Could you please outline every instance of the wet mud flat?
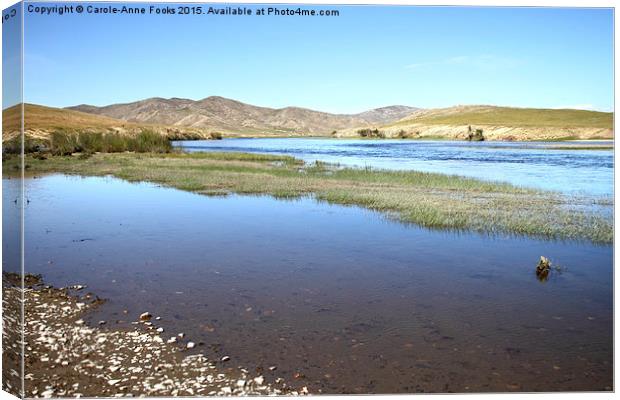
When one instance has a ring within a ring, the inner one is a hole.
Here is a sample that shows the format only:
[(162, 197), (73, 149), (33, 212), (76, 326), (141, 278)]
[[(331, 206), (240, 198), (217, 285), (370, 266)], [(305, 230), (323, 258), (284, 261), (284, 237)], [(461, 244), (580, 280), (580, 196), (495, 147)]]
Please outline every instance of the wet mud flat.
[[(271, 382), (260, 374), (252, 373), (242, 368), (226, 367), (229, 357), (211, 361), (204, 355), (189, 351), (194, 346), (188, 342), (183, 348), (166, 337), (163, 328), (157, 328), (149, 316), (143, 315), (132, 329), (108, 329), (105, 321), (100, 321), (97, 327), (88, 326), (82, 318), (105, 302), (91, 293), (87, 293), (83, 284), (62, 288), (55, 288), (44, 284), (40, 276), (26, 275), (26, 288), (21, 290), (21, 277), (17, 274), (3, 273), (3, 301), (5, 328), (5, 365), (9, 365), (3, 380), (3, 389), (11, 393), (28, 397), (121, 397), (146, 396), (201, 396), (303, 394), (289, 389), (280, 377)], [(25, 309), (25, 393), (21, 393), (20, 366), (21, 344), (19, 340), (20, 300), (23, 293)]]

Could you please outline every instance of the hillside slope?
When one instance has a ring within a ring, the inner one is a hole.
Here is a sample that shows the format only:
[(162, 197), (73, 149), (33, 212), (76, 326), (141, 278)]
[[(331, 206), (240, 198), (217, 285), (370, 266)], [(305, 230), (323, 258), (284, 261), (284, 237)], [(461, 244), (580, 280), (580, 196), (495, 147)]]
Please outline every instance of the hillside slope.
[[(61, 109), (30, 104), (25, 104), (26, 114), (25, 126), (28, 137), (45, 140), (53, 131), (108, 132), (132, 135), (147, 129), (172, 139), (210, 139), (223, 132), (226, 136), (277, 136), (330, 135), (336, 130), (336, 137), (361, 137), (360, 132), (374, 130), (381, 137), (428, 139), (438, 138), (451, 139), (465, 139), (470, 127), (474, 130), (481, 129), (486, 140), (544, 140), (575, 139), (613, 139), (613, 113), (576, 110), (539, 109), (484, 106), (461, 106), (439, 109), (418, 109), (401, 106), (386, 107), (353, 115), (329, 114), (301, 108), (291, 107), (275, 109), (254, 106), (214, 96), (197, 102), (183, 99), (148, 99), (140, 102), (103, 107), (83, 106)], [(3, 110), (3, 142), (20, 134), (20, 105)], [(405, 118), (396, 119), (405, 113)]]
[[(151, 130), (170, 138), (202, 138), (207, 139), (211, 138), (211, 133), (205, 130), (181, 127), (173, 127), (162, 125), (133, 123), (104, 116), (90, 114), (72, 110), (54, 108), (31, 104), (25, 104), (25, 117), (24, 121), (25, 133), (29, 138), (46, 140), (53, 131), (115, 133), (131, 135), (136, 134), (144, 130)], [(3, 110), (2, 135), (3, 142), (14, 138), (19, 135), (21, 123), (21, 104)]]
[[(391, 137), (465, 139), (470, 128), (474, 130), (481, 129), (486, 140), (554, 140), (571, 138), (576, 139), (613, 139), (613, 113), (567, 109), (543, 109), (485, 106), (458, 106), (448, 108), (419, 110), (398, 121), (376, 127), (380, 136)], [(337, 135), (341, 137), (356, 137), (362, 127), (339, 131)]]
[(152, 98), (136, 102), (98, 107), (87, 105), (74, 106), (69, 109), (140, 123), (151, 123), (199, 128), (213, 130), (231, 135), (247, 136), (260, 135), (276, 135), (280, 136), (293, 135), (329, 135), (334, 131), (353, 127), (394, 122), (412, 113), (417, 108), (402, 106), (394, 106), (377, 109), (358, 114), (333, 114), (296, 107), (289, 107), (278, 109), (256, 106), (217, 96), (212, 96), (198, 101), (176, 98), (167, 99), (159, 98)]

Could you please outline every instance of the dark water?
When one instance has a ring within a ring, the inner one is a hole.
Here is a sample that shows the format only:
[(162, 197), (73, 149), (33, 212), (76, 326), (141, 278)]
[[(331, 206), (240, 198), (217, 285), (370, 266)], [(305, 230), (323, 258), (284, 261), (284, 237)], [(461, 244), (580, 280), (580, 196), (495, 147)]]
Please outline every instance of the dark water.
[[(548, 146), (571, 146), (588, 144), (584, 142), (475, 142), (394, 140), (268, 139), (227, 139), (216, 141), (182, 141), (175, 144), (189, 151), (239, 151), (290, 155), (309, 161), (317, 160), (351, 166), (393, 169), (407, 169), (460, 175), (494, 181), (505, 181), (516, 185), (558, 191), (569, 194), (608, 196), (613, 195), (613, 150), (548, 150)], [(610, 146), (614, 142), (594, 142)]]
[[(146, 184), (133, 184), (110, 178), (78, 178), (58, 175), (26, 180), (26, 271), (40, 273), (53, 285), (82, 284), (108, 301), (90, 321), (135, 320), (143, 310), (163, 318), (155, 323), (165, 328), (164, 338), (182, 331), (208, 356), (231, 356), (230, 364), (251, 368), (277, 366), (276, 372), (264, 371), (267, 378), (282, 376), (292, 384), (332, 393), (371, 393), (527, 390), (604, 390), (612, 387), (612, 247), (431, 231), (397, 223), (362, 208), (325, 205), (310, 199), (286, 202), (265, 197), (207, 197)], [(566, 268), (562, 274), (553, 274), (547, 283), (540, 283), (533, 272), (541, 254)], [(12, 206), (18, 180), (3, 180), (3, 204)], [(14, 245), (10, 222), (3, 224), (4, 250)], [(5, 268), (16, 261), (5, 257)], [(5, 206), (5, 222), (12, 211)]]

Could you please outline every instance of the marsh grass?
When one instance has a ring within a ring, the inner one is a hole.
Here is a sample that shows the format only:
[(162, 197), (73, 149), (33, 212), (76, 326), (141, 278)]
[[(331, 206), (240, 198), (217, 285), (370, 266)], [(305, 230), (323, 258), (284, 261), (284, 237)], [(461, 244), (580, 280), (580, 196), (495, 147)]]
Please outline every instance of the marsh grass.
[[(22, 136), (17, 136), (2, 142), (2, 151), (3, 155), (21, 154), (22, 150)], [(37, 152), (43, 145), (42, 141), (36, 140), (26, 136), (23, 142), (23, 149), (25, 153), (30, 153)]]
[(89, 153), (102, 152), (111, 153), (128, 151), (141, 153), (145, 152), (164, 153), (169, 152), (173, 149), (170, 141), (165, 137), (151, 130), (143, 130), (135, 135), (125, 135), (117, 133), (83, 132), (72, 132), (64, 130), (56, 130), (50, 135), (49, 144), (49, 151), (54, 155), (60, 156), (69, 155), (73, 153)]
[[(609, 213), (594, 213), (590, 207), (575, 207), (581, 200), (551, 192), (523, 188), (504, 183), (497, 183), (456, 176), (410, 171), (386, 171), (367, 168), (340, 168), (324, 163), (305, 164), (300, 160), (287, 156), (240, 153), (172, 153), (160, 154), (146, 153), (100, 153), (83, 160), (72, 157), (51, 157), (43, 161), (27, 155), (28, 173), (55, 172), (95, 176), (111, 175), (130, 181), (148, 181), (184, 190), (210, 195), (241, 194), (268, 195), (285, 199), (312, 196), (321, 201), (342, 205), (363, 207), (384, 213), (401, 221), (429, 228), (481, 232), (489, 234), (513, 234), (555, 239), (582, 240), (605, 244), (613, 241), (613, 223)], [(4, 163), (5, 174), (19, 169), (16, 157)], [(600, 207), (613, 207), (611, 200)]]

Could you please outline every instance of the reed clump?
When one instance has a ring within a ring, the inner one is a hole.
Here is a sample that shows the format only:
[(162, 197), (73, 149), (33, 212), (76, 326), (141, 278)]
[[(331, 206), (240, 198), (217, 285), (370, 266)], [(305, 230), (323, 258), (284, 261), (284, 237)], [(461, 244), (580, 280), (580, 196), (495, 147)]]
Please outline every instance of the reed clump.
[(49, 152), (53, 155), (59, 156), (70, 155), (74, 153), (95, 153), (99, 152), (106, 153), (128, 152), (147, 153), (167, 153), (172, 151), (172, 146), (169, 140), (165, 137), (151, 130), (143, 130), (134, 135), (129, 135), (112, 132), (70, 132), (62, 130), (56, 130), (50, 136), (48, 146)]

